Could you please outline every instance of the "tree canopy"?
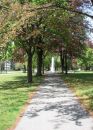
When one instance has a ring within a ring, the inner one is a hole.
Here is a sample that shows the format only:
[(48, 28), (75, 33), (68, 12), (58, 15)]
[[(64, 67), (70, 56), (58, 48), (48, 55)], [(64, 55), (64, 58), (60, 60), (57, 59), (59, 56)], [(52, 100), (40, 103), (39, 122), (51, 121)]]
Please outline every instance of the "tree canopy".
[[(31, 67), (32, 57), (36, 49), (39, 57), (40, 56), (42, 57), (37, 59), (42, 59), (43, 54), (45, 50), (58, 52), (58, 51), (62, 53), (62, 57), (65, 57), (65, 62), (67, 58), (68, 57), (76, 57), (80, 56), (83, 52), (85, 46), (84, 41), (86, 39), (85, 22), (84, 20), (85, 16), (91, 17), (92, 18), (93, 16), (83, 11), (82, 6), (87, 3), (91, 5), (90, 1), (80, 0), (81, 1), (75, 0), (68, 1), (66, 0), (11, 0), (13, 1), (7, 0), (1, 0), (0, 11), (0, 44), (1, 48), (6, 47), (8, 43), (14, 41), (14, 42), (18, 48), (23, 48), (23, 49), (28, 56), (28, 61), (29, 67), (28, 74), (29, 76), (31, 72), (32, 73)], [(43, 53), (38, 53), (41, 52)]]

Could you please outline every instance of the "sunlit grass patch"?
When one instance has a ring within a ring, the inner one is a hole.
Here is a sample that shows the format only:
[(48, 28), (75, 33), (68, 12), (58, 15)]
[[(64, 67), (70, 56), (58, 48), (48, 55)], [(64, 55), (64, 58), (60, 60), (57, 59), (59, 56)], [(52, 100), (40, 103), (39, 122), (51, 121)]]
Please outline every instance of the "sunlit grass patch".
[(62, 77), (68, 85), (69, 86), (75, 91), (77, 96), (79, 96), (82, 101), (81, 102), (85, 104), (87, 108), (93, 111), (93, 73), (72, 73), (74, 74), (63, 75)]
[(16, 73), (4, 74), (0, 74), (0, 130), (6, 130), (14, 123), (16, 118), (18, 115), (21, 108), (22, 108), (29, 97), (29, 93), (30, 93), (36, 90), (37, 85), (39, 85), (42, 79), (43, 78), (37, 77), (39, 78), (35, 77), (34, 76), (33, 82), (34, 83), (30, 84), (27, 83), (26, 74), (21, 72), (14, 72)]

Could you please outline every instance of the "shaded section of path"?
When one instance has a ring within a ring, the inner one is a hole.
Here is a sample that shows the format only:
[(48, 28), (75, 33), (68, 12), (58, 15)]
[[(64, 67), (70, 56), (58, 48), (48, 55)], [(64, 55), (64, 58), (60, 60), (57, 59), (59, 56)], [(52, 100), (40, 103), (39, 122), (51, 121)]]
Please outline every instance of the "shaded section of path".
[(76, 99), (75, 95), (71, 92), (67, 86), (62, 80), (59, 75), (54, 74), (56, 75), (48, 74), (50, 75), (47, 75), (39, 90), (30, 102), (26, 112), (22, 115), (22, 118), (19, 123), (15, 130), (93, 130), (93, 118), (91, 117), (89, 117), (88, 113), (83, 109)]

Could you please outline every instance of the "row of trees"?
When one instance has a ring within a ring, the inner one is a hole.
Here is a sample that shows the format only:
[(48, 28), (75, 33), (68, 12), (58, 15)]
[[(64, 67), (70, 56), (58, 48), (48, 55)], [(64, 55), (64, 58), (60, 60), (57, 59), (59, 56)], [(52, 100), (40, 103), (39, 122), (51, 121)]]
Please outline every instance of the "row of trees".
[(1, 1), (1, 6), (0, 11), (1, 9), (0, 16), (0, 42), (1, 48), (6, 48), (9, 44), (14, 42), (15, 46), (14, 53), (16, 58), (17, 54), (17, 53), (21, 53), (22, 55), (18, 57), (17, 58), (18, 59), (22, 58), (23, 60), (22, 56), (27, 55), (28, 67), (28, 82), (32, 82), (32, 59), (34, 54), (36, 53), (37, 57), (37, 74), (38, 76), (42, 74), (43, 59), (44, 59), (48, 52), (52, 52), (59, 53), (60, 55), (61, 65), (62, 71), (63, 73), (64, 69), (67, 74), (68, 62), (68, 60), (70, 60), (76, 57), (81, 57), (84, 52), (85, 48), (85, 46), (84, 41), (86, 37), (84, 23), (84, 16), (80, 14), (80, 11), (74, 9), (81, 7), (80, 6), (82, 3), (82, 1), (78, 2), (77, 0), (68, 2), (64, 0), (53, 0), (55, 1), (49, 0), (51, 1), (45, 0), (38, 0), (40, 1), (35, 0), (31, 1), (21, 0), (12, 1), (6, 0), (8, 1), (5, 0)]

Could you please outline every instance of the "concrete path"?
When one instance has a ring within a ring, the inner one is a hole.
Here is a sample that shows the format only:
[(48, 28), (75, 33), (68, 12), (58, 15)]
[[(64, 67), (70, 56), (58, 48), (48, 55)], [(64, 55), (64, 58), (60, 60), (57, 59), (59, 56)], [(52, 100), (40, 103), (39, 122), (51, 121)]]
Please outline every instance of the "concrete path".
[(54, 76), (50, 74), (46, 77), (39, 90), (30, 102), (26, 112), (23, 115), (23, 116), (15, 130), (93, 130), (93, 118), (91, 117), (89, 117), (88, 113), (82, 108), (76, 99), (75, 95), (74, 95), (64, 83), (58, 75), (54, 75)]

